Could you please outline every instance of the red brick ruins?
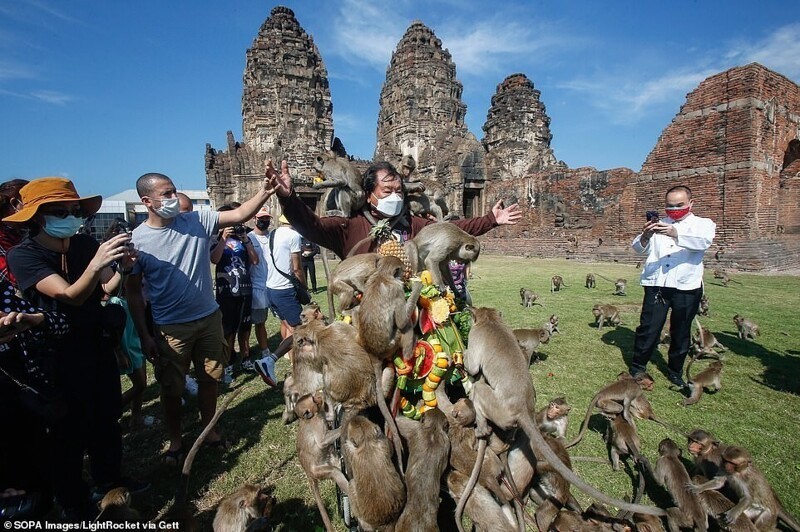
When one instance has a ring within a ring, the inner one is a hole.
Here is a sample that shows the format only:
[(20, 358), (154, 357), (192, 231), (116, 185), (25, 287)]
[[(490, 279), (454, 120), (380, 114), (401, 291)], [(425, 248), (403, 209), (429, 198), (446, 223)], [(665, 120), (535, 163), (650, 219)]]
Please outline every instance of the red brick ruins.
[[(698, 214), (713, 218), (718, 226), (716, 245), (726, 248), (719, 267), (753, 270), (800, 268), (800, 114), (800, 85), (756, 63), (730, 69), (706, 79), (690, 94), (672, 122), (667, 126), (638, 173), (626, 168), (603, 170), (587, 167), (571, 169), (556, 159), (550, 147), (549, 120), (538, 91), (524, 74), (513, 74), (499, 84), (484, 125), (484, 138), (480, 142), (467, 130), (463, 119), (466, 111), (451, 56), (427, 26), (415, 21), (400, 41), (387, 69), (386, 82), (381, 92), (376, 159), (397, 160), (401, 154), (414, 154), (422, 177), (438, 181), (446, 189), (453, 214), (460, 216), (486, 213), (498, 198), (518, 202), (526, 213), (520, 225), (496, 229), (481, 239), (488, 252), (533, 256), (636, 262), (628, 244), (641, 227), (646, 209), (663, 209), (663, 193), (674, 184), (687, 184), (693, 189)], [(321, 211), (320, 192), (307, 187), (311, 177), (310, 155), (330, 148), (345, 155), (344, 145), (334, 134), (326, 70), (319, 51), (288, 8), (275, 7), (247, 53), (243, 107), (244, 142), (236, 142), (230, 131), (225, 152), (206, 147), (207, 186), (213, 202), (220, 204), (246, 197), (257, 183), (263, 157), (288, 158), (296, 175), (295, 184), (310, 206)], [(264, 98), (264, 94), (279, 94), (279, 99)], [(291, 53), (276, 53), (288, 46)], [(362, 168), (368, 161), (356, 161)]]

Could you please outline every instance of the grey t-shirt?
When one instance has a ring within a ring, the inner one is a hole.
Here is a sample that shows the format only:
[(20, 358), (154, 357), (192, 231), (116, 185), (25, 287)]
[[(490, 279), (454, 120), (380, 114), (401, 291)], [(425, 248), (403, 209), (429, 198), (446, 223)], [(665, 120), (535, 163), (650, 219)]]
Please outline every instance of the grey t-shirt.
[(214, 297), (210, 263), (210, 239), (218, 230), (219, 212), (203, 210), (179, 214), (167, 227), (155, 228), (142, 223), (133, 231), (132, 240), (140, 256), (133, 269), (134, 274), (141, 273), (148, 288), (154, 322), (160, 325), (190, 322), (208, 316), (218, 308)]

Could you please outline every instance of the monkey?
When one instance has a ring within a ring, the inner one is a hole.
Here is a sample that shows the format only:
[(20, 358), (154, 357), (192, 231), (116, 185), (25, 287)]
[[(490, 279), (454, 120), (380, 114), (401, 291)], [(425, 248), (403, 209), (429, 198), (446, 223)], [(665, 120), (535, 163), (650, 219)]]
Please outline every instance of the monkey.
[[(379, 407), (383, 404), (384, 415), (390, 417), (384, 401), (378, 400), (377, 383), (374, 373), (364, 370), (372, 367), (371, 357), (357, 341), (357, 333), (355, 328), (340, 321), (336, 321), (326, 326), (321, 320), (313, 320), (295, 327), (293, 339), (295, 378), (301, 371), (312, 371), (323, 375), (323, 387), (327, 398), (342, 405), (346, 418), (377, 403)], [(309, 394), (308, 383), (303, 383), (305, 390)]]
[(369, 277), (377, 270), (381, 257), (376, 253), (365, 253), (346, 258), (338, 264), (331, 277), (330, 285), (327, 291), (330, 310), (334, 307), (333, 298), (338, 295), (338, 312), (349, 310), (357, 305), (366, 288), (366, 283)]
[(641, 447), (641, 442), (634, 424), (626, 420), (622, 414), (618, 413), (610, 416), (606, 437), (611, 465), (614, 471), (619, 471), (620, 467), (620, 457), (627, 456), (632, 456), (637, 463), (641, 462), (642, 457), (639, 451)]
[(667, 320), (664, 325), (660, 334), (659, 340), (659, 344), (665, 345), (669, 345), (671, 341), (671, 337), (669, 321)]
[[(510, 328), (502, 322), (500, 312), (491, 308), (472, 308), (470, 312), (472, 323), (468, 338), (468, 348), (464, 358), (464, 368), (474, 378), (480, 374), (482, 378), (473, 384), (471, 395), (476, 414), (476, 437), (480, 438), (478, 449), (479, 456), (462, 499), (456, 510), (456, 521), (460, 524), (459, 510), (463, 511), (464, 499), (476, 482), (482, 460), (480, 455), (486, 450), (486, 439), (492, 431), (489, 422), (502, 431), (518, 427), (526, 434), (530, 441), (532, 450), (536, 453), (568, 481), (592, 497), (627, 511), (663, 515), (663, 510), (657, 508), (632, 504), (612, 498), (586, 483), (566, 466), (543, 438), (535, 422), (535, 393), (524, 358), (518, 355), (519, 348)], [(630, 381), (638, 391), (642, 393), (635, 381)], [(626, 380), (617, 382), (626, 385)]]
[(615, 282), (615, 290), (612, 295), (618, 295), (625, 296), (626, 294), (627, 280), (623, 278), (618, 278)]
[(633, 521), (638, 532), (664, 532), (663, 522), (658, 517), (642, 514), (633, 514)]
[(760, 328), (755, 322), (738, 314), (733, 317), (733, 321), (738, 330), (738, 337), (743, 340), (755, 340), (756, 337), (760, 336)]
[(636, 270), (637, 269), (638, 270), (642, 268), (643, 262), (641, 261), (637, 261), (634, 266)]
[(551, 337), (555, 334), (560, 332), (559, 327), (558, 329), (559, 318), (556, 314), (552, 314), (549, 318), (548, 322), (543, 326), (549, 330)]
[(544, 328), (535, 328), (533, 329), (514, 329), (513, 333), (517, 340), (519, 346), (526, 358), (529, 365), (537, 351), (540, 345), (548, 343), (550, 339), (550, 332)]
[(735, 280), (731, 278), (729, 274), (723, 271), (714, 269), (713, 271), (713, 275), (715, 279), (719, 279), (723, 286), (727, 287), (730, 282), (734, 282), (738, 284), (742, 284), (740, 282)]
[(721, 515), (720, 521), (723, 526), (729, 526), (735, 523), (742, 513), (752, 520), (758, 530), (774, 530), (779, 518), (795, 530), (800, 530), (800, 526), (794, 518), (788, 514), (772, 488), (760, 470), (755, 465), (749, 452), (745, 448), (730, 446), (723, 450), (721, 456), (723, 467), (720, 475), (700, 485), (689, 484), (690, 490), (694, 493), (699, 494), (705, 491), (719, 489), (726, 484), (736, 493), (738, 500), (736, 505)]
[(321, 320), (326, 326), (330, 323), (328, 319), (322, 312), (320, 308), (318, 303), (312, 301), (312, 302), (302, 307), (301, 316), (301, 323), (306, 323), (312, 320)]
[(695, 317), (695, 322), (698, 328), (698, 334), (692, 337), (692, 347), (695, 354), (694, 359), (707, 355), (714, 358), (720, 359), (719, 354), (712, 348), (716, 347), (725, 352), (726, 347), (719, 342), (713, 333), (700, 325), (699, 321)]
[(379, 427), (360, 414), (350, 418), (343, 428), (342, 450), (346, 466), (352, 477), (348, 489), (352, 512), (364, 529), (370, 530), (391, 524), (398, 518), (406, 502), (406, 490), (392, 462), (392, 452), (390, 444)]
[(710, 316), (709, 311), (709, 299), (707, 294), (702, 294), (699, 306), (698, 315), (709, 317)]
[[(538, 507), (536, 513), (536, 521), (552, 519), (556, 511), (562, 507), (568, 506), (572, 509), (580, 509), (577, 502), (571, 495), (569, 482), (539, 453), (535, 453), (536, 490), (544, 500), (544, 504)], [(567, 468), (572, 469), (570, 458), (561, 440), (545, 435), (544, 439), (553, 452)], [(524, 434), (517, 437), (528, 440)], [(543, 519), (539, 514), (543, 514)]]
[(283, 385), (283, 390), (285, 406), (282, 416), (282, 421), (286, 426), (297, 419), (295, 412), (295, 406), (300, 397), (323, 388), (324, 384), (323, 376), (322, 372), (314, 370), (309, 364), (303, 363), (295, 364), (293, 360), (293, 372), (285, 378)]
[(604, 324), (607, 322), (615, 327), (619, 325), (621, 322), (619, 311), (616, 306), (610, 305), (595, 304), (592, 309), (592, 312), (595, 317), (595, 323), (598, 329), (602, 329)]
[(679, 509), (685, 521), (680, 526), (688, 527), (705, 532), (708, 528), (708, 517), (698, 497), (686, 487), (691, 483), (689, 475), (680, 460), (681, 452), (677, 445), (670, 438), (665, 438), (659, 443), (658, 450), (660, 456), (656, 463), (655, 470), (655, 480), (666, 489)]
[(326, 153), (317, 155), (313, 166), (322, 181), (315, 181), (312, 185), (313, 189), (332, 188), (326, 201), (329, 214), (333, 211), (346, 218), (350, 217), (354, 212), (360, 210), (365, 204), (365, 195), (362, 178), (355, 166), (345, 158), (338, 157), (332, 152)]
[(261, 517), (267, 497), (259, 486), (250, 484), (245, 484), (233, 493), (222, 499), (217, 508), (213, 523), (213, 532), (244, 532), (250, 522)]
[(551, 530), (569, 532), (582, 532), (586, 530), (593, 530), (595, 529), (585, 522), (580, 512), (571, 510), (562, 509), (556, 516), (550, 525), (546, 528), (539, 528), (542, 530)]
[(112, 522), (116, 523), (135, 522), (140, 522), (140, 515), (138, 511), (131, 507), (131, 496), (129, 490), (123, 487), (119, 487), (109, 490), (103, 497), (99, 504), (100, 512), (95, 522)]
[(544, 306), (540, 303), (536, 302), (539, 297), (538, 295), (529, 289), (525, 288), (520, 288), (521, 305), (522, 305), (526, 308), (531, 308), (536, 305)]
[(714, 257), (717, 262), (719, 262), (724, 254), (725, 252), (725, 248), (721, 247), (719, 247), (715, 253)]
[(443, 291), (447, 286), (456, 294), (456, 289), (448, 265), (449, 260), (458, 260), (464, 262), (473, 262), (478, 259), (481, 247), (479, 241), (452, 223), (442, 222), (427, 225), (420, 230), (415, 237), (404, 244), (404, 248), (412, 266), (418, 271), (426, 269), (430, 272), (433, 284)]
[[(713, 490), (708, 490), (699, 494), (700, 500), (706, 511), (708, 516), (715, 519), (721, 514), (723, 514), (735, 506), (733, 502), (720, 492)], [(734, 523), (725, 529), (731, 532), (757, 532), (757, 529), (751, 520), (743, 513), (738, 517)], [(701, 476), (695, 476), (692, 480), (697, 484), (703, 483), (706, 479)]]
[(687, 436), (687, 449), (694, 459), (695, 469), (708, 480), (713, 478), (721, 474), (722, 460), (722, 453), (726, 447), (710, 433), (702, 429), (693, 429)]
[[(486, 488), (478, 483), (467, 497), (464, 507), (466, 514), (474, 524), (477, 531), (482, 532), (496, 531), (507, 532), (515, 532), (517, 528), (516, 524), (500, 505)], [(461, 497), (468, 482), (468, 476), (460, 471), (453, 469), (446, 473), (445, 480), (449, 493), (454, 500), (460, 502)]]
[(585, 286), (587, 289), (591, 289), (596, 287), (596, 283), (594, 274), (590, 273), (587, 273), (586, 277)]
[(341, 491), (349, 496), (348, 481), (340, 469), (339, 461), (334, 452), (333, 445), (340, 435), (340, 429), (328, 431), (324, 415), (319, 414), (323, 411), (324, 403), (321, 392), (305, 395), (298, 400), (295, 409), (295, 414), (300, 420), (300, 425), (297, 432), (296, 443), (297, 456), (306, 475), (326, 531), (330, 532), (334, 530), (319, 491), (319, 481), (325, 479), (334, 480)]
[[(403, 279), (404, 265), (399, 258), (392, 256), (382, 257), (378, 269), (368, 279), (360, 311), (355, 322), (358, 333), (358, 343), (370, 354), (377, 390), (381, 385), (384, 360), (391, 358), (399, 351), (404, 361), (410, 361), (416, 340), (414, 329), (410, 316), (416, 306), (422, 286), (421, 282), (415, 282), (411, 295), (406, 302)], [(394, 419), (386, 407), (385, 401), (379, 399), (378, 404), (392, 433), (398, 461), (402, 473), (402, 446)], [(392, 403), (399, 400), (399, 388)]]
[(559, 275), (554, 275), (551, 279), (551, 283), (550, 292), (552, 293), (558, 291), (560, 291), (562, 287), (564, 288), (568, 286), (564, 282), (563, 278)]
[[(450, 449), (450, 443), (448, 437), (448, 422), (446, 416), (441, 410), (435, 408), (424, 411), (419, 422), (410, 420), (400, 415), (398, 419), (398, 427), (406, 438), (409, 457), (405, 480), (407, 492), (406, 503), (395, 528), (398, 532), (407, 531), (437, 531), (436, 516), (439, 503), (439, 491), (443, 473), (447, 466)], [(405, 426), (412, 430), (404, 430)]]
[(446, 189), (434, 180), (411, 178), (416, 168), (416, 162), (411, 155), (403, 155), (399, 166), (403, 181), (406, 203), (410, 212), (415, 215), (425, 217), (431, 215), (435, 217), (437, 222), (441, 222), (447, 219), (450, 210), (446, 202)]
[(721, 375), (723, 368), (723, 363), (718, 360), (711, 363), (706, 369), (700, 372), (693, 377), (690, 376), (690, 369), (692, 362), (691, 360), (686, 368), (686, 376), (690, 391), (690, 397), (683, 400), (683, 406), (688, 406), (697, 403), (703, 395), (704, 387), (709, 387), (713, 386), (715, 390), (719, 390), (721, 386)]
[(587, 430), (592, 411), (596, 407), (609, 414), (622, 413), (625, 420), (632, 423), (631, 405), (635, 400), (643, 396), (643, 389), (652, 388), (653, 379), (645, 373), (635, 379), (629, 375), (625, 377), (621, 373), (616, 381), (606, 386), (596, 393), (590, 402), (578, 436), (565, 446), (570, 448), (578, 444)]
[(565, 397), (559, 397), (552, 400), (543, 408), (537, 412), (535, 420), (542, 434), (548, 434), (562, 439), (566, 438), (566, 434), (568, 422), (568, 415), (572, 408), (567, 402)]

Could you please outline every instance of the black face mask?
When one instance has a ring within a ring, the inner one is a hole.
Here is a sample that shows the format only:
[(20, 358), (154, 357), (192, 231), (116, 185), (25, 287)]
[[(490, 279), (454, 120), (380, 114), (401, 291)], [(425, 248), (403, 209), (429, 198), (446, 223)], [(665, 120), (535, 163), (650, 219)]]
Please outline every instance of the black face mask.
[(264, 231), (265, 231), (269, 228), (270, 224), (270, 220), (265, 220), (257, 219), (256, 222), (256, 226), (259, 230)]

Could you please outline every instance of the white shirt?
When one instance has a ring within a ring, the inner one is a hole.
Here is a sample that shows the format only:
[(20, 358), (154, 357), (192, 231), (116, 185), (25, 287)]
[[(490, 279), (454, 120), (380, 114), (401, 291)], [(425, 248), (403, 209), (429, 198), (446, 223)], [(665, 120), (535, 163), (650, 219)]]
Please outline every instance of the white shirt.
[[(286, 289), (292, 287), (292, 283), (277, 270), (278, 269), (289, 275), (293, 275), (293, 271), (291, 259), (292, 253), (300, 253), (301, 247), (301, 235), (288, 226), (281, 226), (274, 230), (274, 240), (272, 254), (270, 258), (269, 240), (268, 236), (265, 246), (265, 253), (268, 268), (267, 275), (266, 286), (271, 289)], [(274, 266), (272, 258), (274, 258)]]
[(701, 287), (704, 273), (703, 257), (705, 252), (711, 245), (714, 238), (716, 225), (712, 220), (696, 216), (692, 212), (677, 223), (668, 217), (661, 220), (662, 223), (672, 224), (679, 235), (675, 238), (660, 234), (653, 234), (645, 248), (640, 244), (641, 234), (634, 239), (631, 247), (639, 254), (648, 253), (639, 283), (643, 286), (669, 287), (684, 290), (693, 290)]
[(268, 235), (258, 235), (255, 231), (251, 231), (248, 235), (252, 243), (254, 249), (259, 259), (259, 264), (250, 266), (250, 276), (252, 285), (254, 290), (266, 290), (267, 273), (272, 266), (269, 251), (269, 239)]

